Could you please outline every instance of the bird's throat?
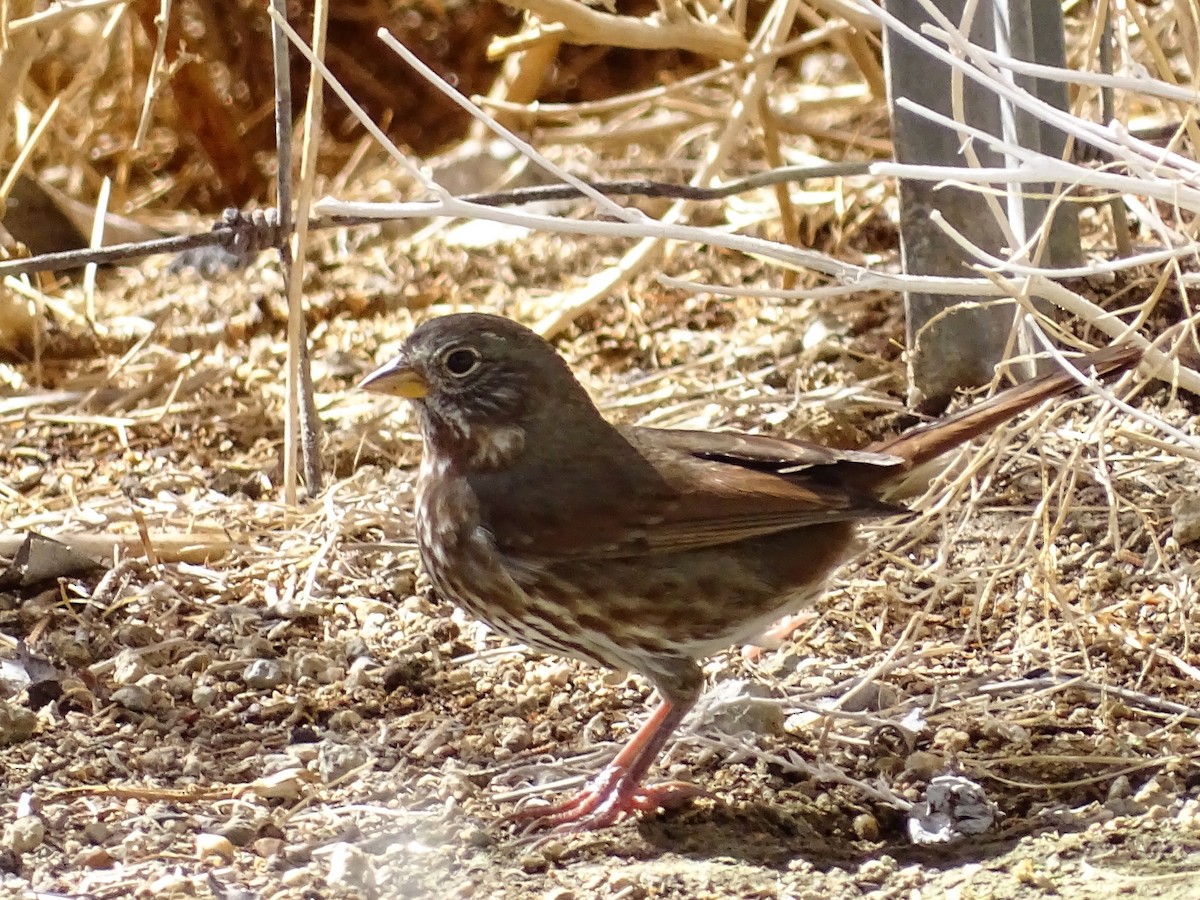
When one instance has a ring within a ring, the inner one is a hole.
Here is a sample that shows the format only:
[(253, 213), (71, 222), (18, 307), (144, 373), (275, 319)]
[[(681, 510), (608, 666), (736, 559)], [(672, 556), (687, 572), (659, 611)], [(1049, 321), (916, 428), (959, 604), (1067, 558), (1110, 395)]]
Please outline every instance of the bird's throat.
[(422, 424), (426, 455), (446, 460), (451, 467), (463, 475), (497, 471), (513, 466), (525, 450), (525, 429), (518, 425), (508, 425), (450, 421), (428, 415)]
[(474, 427), (470, 436), (468, 457), (471, 472), (493, 471), (511, 466), (524, 453), (525, 443), (525, 430), (519, 426)]

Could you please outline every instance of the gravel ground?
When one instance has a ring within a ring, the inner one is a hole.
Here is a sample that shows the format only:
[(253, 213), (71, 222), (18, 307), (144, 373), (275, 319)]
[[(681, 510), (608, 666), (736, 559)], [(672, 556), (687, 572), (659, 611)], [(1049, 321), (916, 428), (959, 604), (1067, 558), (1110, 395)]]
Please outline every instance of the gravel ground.
[[(0, 588), (1, 891), (13, 896), (160, 897), (873, 897), (1196, 896), (1200, 875), (1200, 662), (1195, 651), (1197, 550), (1177, 528), (1197, 494), (1196, 466), (1164, 448), (1144, 421), (1098, 415), (1095, 402), (1063, 401), (997, 434), (916, 504), (922, 515), (868, 533), (869, 552), (840, 572), (827, 595), (778, 648), (721, 653), (705, 668), (713, 690), (659, 765), (660, 776), (692, 780), (706, 792), (684, 808), (584, 835), (527, 839), (500, 818), (517, 804), (577, 786), (626, 740), (653, 702), (645, 682), (513, 648), (426, 592), (411, 540), (412, 481), (419, 450), (407, 411), (352, 386), (429, 312), (478, 307), (536, 322), (552, 291), (610, 261), (624, 246), (535, 235), (468, 250), (444, 236), (414, 247), (375, 234), (347, 258), (332, 240), (320, 245), (309, 301), (327, 488), (293, 509), (278, 502), (284, 347), (270, 264), (210, 282), (151, 263), (103, 276), (95, 305), (104, 315), (94, 341), (80, 319), (60, 319), (48, 336), (41, 378), (56, 394), (31, 394), (31, 367), (0, 364), (10, 393), (0, 414), (0, 512), (8, 549), (28, 531), (70, 536), (106, 567), (75, 572), (56, 558), (51, 576)], [(618, 420), (691, 427), (743, 427), (855, 446), (904, 424), (897, 299), (873, 294), (835, 301), (720, 300), (665, 290), (646, 274), (557, 342), (606, 411)], [(914, 846), (906, 812), (947, 772), (972, 780), (1001, 813), (993, 828), (949, 846)], [(671, 267), (710, 281), (754, 283), (762, 267), (703, 247), (680, 250)], [(1149, 385), (1133, 403), (1196, 437), (1196, 398)]]

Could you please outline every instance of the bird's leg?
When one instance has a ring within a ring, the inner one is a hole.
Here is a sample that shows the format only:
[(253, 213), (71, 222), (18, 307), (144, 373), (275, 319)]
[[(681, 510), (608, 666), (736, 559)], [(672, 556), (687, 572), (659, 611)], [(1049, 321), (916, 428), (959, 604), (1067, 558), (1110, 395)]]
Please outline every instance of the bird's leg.
[(613, 760), (577, 794), (563, 802), (546, 807), (536, 807), (518, 811), (511, 818), (527, 822), (527, 830), (550, 829), (563, 832), (584, 831), (612, 824), (628, 813), (672, 807), (704, 791), (681, 781), (648, 786), (641, 785), (647, 772), (673, 733), (699, 698), (703, 683), (703, 675), (692, 659), (680, 659), (658, 660), (658, 676), (654, 680), (663, 700)]
[(766, 653), (780, 648), (791, 636), (795, 631), (813, 621), (818, 615), (812, 610), (806, 610), (783, 617), (751, 642), (742, 647), (742, 654), (745, 659), (756, 662)]
[(558, 804), (522, 809), (511, 815), (510, 819), (527, 822), (528, 830), (551, 829), (564, 832), (584, 831), (612, 824), (628, 813), (672, 807), (702, 791), (681, 781), (648, 786), (640, 785), (649, 768), (694, 702), (684, 706), (664, 700), (614, 759), (576, 795)]

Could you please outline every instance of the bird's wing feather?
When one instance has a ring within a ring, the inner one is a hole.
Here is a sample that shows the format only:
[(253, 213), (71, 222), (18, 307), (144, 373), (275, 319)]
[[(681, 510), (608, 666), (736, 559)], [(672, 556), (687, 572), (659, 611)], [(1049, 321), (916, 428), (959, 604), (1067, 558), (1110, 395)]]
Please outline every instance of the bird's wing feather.
[(698, 458), (789, 474), (805, 468), (847, 462), (886, 468), (901, 466), (904, 461), (900, 456), (879, 452), (837, 449), (803, 441), (753, 434), (676, 429), (638, 428), (623, 429), (626, 438), (639, 445), (647, 442)]
[(904, 510), (878, 501), (871, 493), (849, 489), (835, 473), (839, 467), (898, 466), (903, 461), (891, 455), (834, 450), (780, 439), (728, 433), (679, 432), (650, 429), (622, 429), (623, 446), (636, 452), (621, 461), (611, 458), (615, 448), (577, 458), (568, 478), (572, 486), (586, 480), (589, 467), (596, 471), (592, 482), (611, 486), (602, 493), (556, 488), (557, 472), (525, 473), (521, 495), (493, 496), (489, 478), (471, 479), (501, 551), (546, 559), (613, 558), (644, 553), (695, 550), (819, 524), (893, 514)]
[(646, 530), (641, 546), (658, 551), (683, 550), (732, 542), (811, 525), (893, 514), (902, 510), (882, 503), (869, 494), (848, 489), (835, 473), (841, 467), (866, 465), (899, 466), (902, 460), (887, 455), (835, 450), (801, 442), (763, 436), (732, 433), (677, 432), (655, 429), (630, 429), (623, 433), (675, 490), (676, 495), (662, 519)]

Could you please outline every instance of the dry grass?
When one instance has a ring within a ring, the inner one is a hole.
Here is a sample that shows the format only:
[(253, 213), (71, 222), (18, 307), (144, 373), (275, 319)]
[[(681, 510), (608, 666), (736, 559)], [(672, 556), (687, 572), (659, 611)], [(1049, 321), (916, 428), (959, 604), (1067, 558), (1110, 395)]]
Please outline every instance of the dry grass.
[[(0, 363), (0, 553), (28, 529), (70, 538), (115, 566), (107, 573), (0, 596), (0, 640), (13, 656), (18, 642), (51, 664), (62, 694), (36, 713), (30, 736), (4, 747), (5, 821), (39, 816), (46, 836), (23, 853), (4, 843), (7, 885), (98, 895), (214, 892), (229, 884), (280, 897), (336, 888), (350, 894), (544, 896), (567, 886), (583, 896), (743, 894), (857, 896), (871, 884), (939, 892), (942, 873), (908, 848), (900, 812), (938, 771), (958, 770), (980, 782), (1008, 816), (986, 853), (1009, 851), (1023, 835), (1078, 831), (1082, 848), (1052, 850), (1091, 858), (1114, 820), (1133, 847), (1153, 832), (1181, 853), (1200, 836), (1196, 548), (1173, 537), (1173, 504), (1200, 501), (1195, 396), (1139, 374), (1111, 388), (1141, 416), (1089, 399), (1051, 404), (964, 453), (914, 506), (920, 516), (867, 533), (868, 552), (838, 575), (825, 599), (783, 646), (750, 659), (734, 651), (708, 662), (712, 683), (754, 682), (764, 696), (724, 695), (693, 717), (662, 766), (713, 791), (692, 809), (590, 838), (529, 847), (493, 823), (497, 806), (553, 782), (572, 783), (592, 772), (645, 711), (648, 687), (567, 661), (529, 657), (424, 594), (411, 537), (412, 474), (420, 450), (407, 412), (353, 391), (354, 382), (427, 316), (470, 307), (556, 325), (558, 345), (612, 419), (665, 426), (748, 428), (854, 447), (904, 425), (901, 315), (894, 294), (721, 297), (661, 283), (656, 268), (693, 282), (760, 287), (783, 280), (774, 262), (721, 250), (720, 233), (781, 236), (778, 196), (767, 190), (690, 214), (714, 234), (710, 245), (665, 243), (633, 260), (630, 239), (533, 232), (474, 247), (454, 224), (405, 232), (391, 225), (314, 238), (306, 274), (308, 321), (329, 488), (293, 508), (280, 502), (286, 311), (273, 261), (210, 282), (157, 261), (100, 274), (91, 304), (78, 284), (8, 286), (34, 303), (36, 358)], [(534, 141), (558, 164), (604, 177), (651, 171), (752, 170), (770, 156), (758, 132), (726, 115), (743, 86), (728, 76), (618, 106), (557, 111)], [(1150, 341), (1176, 327), (1182, 342), (1161, 346), (1186, 364), (1197, 318), (1189, 295), (1196, 267), (1185, 257), (1066, 285), (1085, 316), (1060, 324), (1085, 343), (1130, 322)], [(766, 78), (772, 103), (797, 111), (780, 153), (872, 158), (884, 133), (884, 112), (846, 50), (819, 45), (837, 82), (814, 88)], [(883, 271), (895, 262), (894, 194), (886, 182), (859, 179), (810, 184), (789, 196), (803, 246)], [(345, 199), (387, 199), (417, 184), (365, 153), (335, 181)], [(1135, 245), (1195, 240), (1193, 211), (1134, 197), (1145, 211)], [(1181, 39), (1165, 24), (1154, 32), (1163, 52), (1135, 40), (1129, 52), (1180, 84)], [(616, 120), (622, 143), (581, 147), (570, 131)], [(720, 704), (755, 710), (756, 730), (729, 734)], [(1113, 243), (1100, 207), (1090, 207), (1087, 236), (1098, 253)], [(3, 722), (23, 705), (20, 694), (3, 699)], [(1138, 115), (1176, 107), (1141, 97)], [(1175, 16), (1167, 3), (1139, 15)], [(859, 100), (831, 104), (852, 85)], [(1088, 315), (1119, 310), (1120, 323)]]

